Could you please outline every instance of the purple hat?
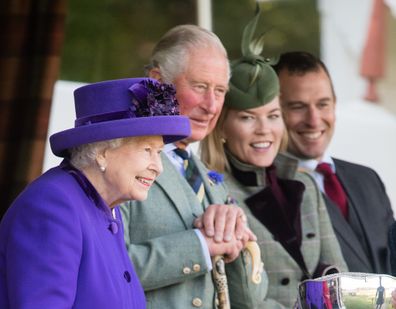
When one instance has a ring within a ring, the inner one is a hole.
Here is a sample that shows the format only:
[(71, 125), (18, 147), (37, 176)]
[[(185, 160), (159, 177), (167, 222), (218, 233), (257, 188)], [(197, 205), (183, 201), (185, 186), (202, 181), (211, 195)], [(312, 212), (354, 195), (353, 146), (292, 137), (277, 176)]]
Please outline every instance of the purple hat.
[(169, 84), (162, 84), (151, 78), (129, 78), (127, 79), (113, 80), (90, 84), (76, 89), (74, 93), (76, 116), (75, 127), (53, 134), (50, 138), (51, 151), (57, 156), (63, 157), (68, 155), (67, 149), (81, 145), (101, 141), (125, 137), (162, 135), (165, 143), (169, 143), (186, 138), (191, 134), (189, 118), (179, 115), (178, 103), (175, 97), (175, 88)]

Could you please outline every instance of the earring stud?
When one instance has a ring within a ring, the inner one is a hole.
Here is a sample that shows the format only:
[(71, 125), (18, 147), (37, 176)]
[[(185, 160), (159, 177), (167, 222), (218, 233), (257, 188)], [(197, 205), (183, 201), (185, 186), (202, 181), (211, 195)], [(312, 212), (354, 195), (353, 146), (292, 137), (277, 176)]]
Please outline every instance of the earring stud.
[(103, 172), (104, 173), (106, 169), (106, 168), (107, 167), (103, 166), (98, 167), (100, 168), (101, 172)]

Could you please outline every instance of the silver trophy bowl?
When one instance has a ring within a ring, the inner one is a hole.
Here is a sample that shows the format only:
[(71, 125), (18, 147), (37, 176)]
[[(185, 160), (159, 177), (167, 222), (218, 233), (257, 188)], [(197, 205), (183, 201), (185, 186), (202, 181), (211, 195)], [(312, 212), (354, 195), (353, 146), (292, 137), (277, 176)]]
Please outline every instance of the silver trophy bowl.
[(325, 276), (314, 279), (305, 280), (299, 284), (299, 296), (296, 307), (300, 309), (369, 309), (373, 308), (378, 309), (392, 309), (391, 298), (391, 294), (396, 288), (396, 277), (382, 274), (356, 273), (339, 273)]

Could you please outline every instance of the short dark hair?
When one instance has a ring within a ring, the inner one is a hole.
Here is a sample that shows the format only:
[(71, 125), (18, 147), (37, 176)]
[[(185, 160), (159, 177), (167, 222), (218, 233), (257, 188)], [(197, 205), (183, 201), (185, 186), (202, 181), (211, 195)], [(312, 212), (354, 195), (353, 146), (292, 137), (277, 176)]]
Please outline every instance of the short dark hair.
[(280, 72), (286, 70), (290, 74), (303, 75), (310, 72), (318, 72), (321, 68), (325, 72), (329, 79), (333, 93), (335, 98), (335, 93), (331, 77), (327, 68), (325, 64), (317, 57), (310, 53), (303, 51), (294, 51), (281, 54), (277, 63), (273, 67), (279, 77)]

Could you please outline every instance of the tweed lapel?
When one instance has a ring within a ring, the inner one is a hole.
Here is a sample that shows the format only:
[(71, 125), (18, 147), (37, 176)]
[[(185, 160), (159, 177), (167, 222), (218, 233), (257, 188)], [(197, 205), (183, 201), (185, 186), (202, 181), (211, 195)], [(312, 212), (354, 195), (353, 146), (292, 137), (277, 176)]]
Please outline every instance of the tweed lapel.
[[(316, 215), (317, 210), (316, 197), (315, 197), (308, 193), (312, 192), (314, 190), (305, 190), (305, 194), (303, 195), (303, 199), (300, 210), (301, 230), (303, 234), (302, 241), (300, 248), (307, 269), (309, 273), (313, 274), (317, 266), (318, 261), (314, 254), (311, 254), (316, 251), (313, 249), (313, 242), (311, 238), (306, 238), (305, 236), (310, 234), (313, 235), (318, 235), (317, 224), (318, 219)], [(296, 174), (296, 180), (302, 181)], [(307, 185), (306, 181), (304, 184)], [(315, 199), (315, 201), (312, 200)]]
[(278, 153), (276, 157), (275, 156), (274, 165), (276, 166), (277, 170), (277, 174), (279, 178), (292, 179), (294, 178), (298, 168), (298, 160), (284, 153)]
[(156, 180), (156, 182), (164, 191), (180, 215), (187, 229), (191, 229), (193, 220), (201, 214), (203, 210), (199, 211), (200, 206), (198, 200), (196, 196), (185, 179), (179, 173), (171, 162), (166, 155), (162, 154), (163, 172)]
[[(303, 229), (305, 233), (316, 233), (317, 218), (315, 214), (317, 213), (317, 197), (310, 194), (308, 194), (315, 191), (313, 190), (305, 190), (305, 194), (304, 194), (302, 203), (301, 204), (301, 218), (305, 218), (302, 221)], [(306, 186), (307, 184), (303, 182)]]
[(303, 239), (301, 245), (301, 251), (305, 261), (308, 270), (312, 273), (315, 269), (317, 265), (317, 261), (314, 255), (312, 255), (312, 246), (313, 240), (310, 238), (306, 238), (306, 235), (316, 235), (318, 238), (318, 234), (317, 225), (318, 217), (312, 213), (313, 211), (317, 212), (316, 207), (314, 211), (313, 206), (317, 206), (311, 201), (306, 201), (307, 195), (305, 193), (303, 202), (301, 204), (301, 212), (300, 216), (301, 220), (301, 228), (303, 235)]
[[(312, 177), (309, 172), (298, 170), (298, 160), (288, 154), (284, 153), (279, 153), (275, 159), (275, 164), (277, 168), (277, 174), (279, 178), (301, 181), (306, 187), (308, 184), (303, 177), (299, 175), (303, 174), (310, 177), (312, 186), (316, 186), (316, 182)], [(301, 205), (300, 211), (301, 213), (300, 217), (303, 218), (302, 223), (302, 230), (306, 233), (316, 233), (316, 225), (317, 221), (316, 217), (311, 214), (317, 212), (316, 208), (317, 206), (316, 199), (317, 201), (316, 193), (313, 197), (312, 194), (316, 190), (308, 190), (306, 188)]]
[[(225, 190), (221, 190), (222, 186), (218, 184), (214, 184), (214, 183), (210, 181), (208, 175), (207, 176), (208, 171), (207, 169), (198, 158), (194, 153), (192, 157), (195, 163), (202, 178), (205, 189), (206, 198), (207, 198), (209, 204), (222, 204), (225, 202), (224, 191)], [(209, 205), (205, 205), (206, 207)]]
[[(309, 190), (306, 188), (301, 204), (300, 213), (300, 218), (304, 218), (301, 222), (301, 229), (304, 234), (317, 234), (317, 219), (316, 215), (317, 209), (317, 196), (312, 194), (316, 190)], [(298, 160), (288, 154), (280, 153), (275, 157), (275, 164), (277, 168), (277, 173), (280, 178), (293, 179), (302, 182), (306, 186), (310, 185), (307, 182), (305, 177), (303, 178), (302, 174), (306, 175), (312, 180), (311, 185), (316, 186), (315, 181), (309, 173), (301, 171), (297, 174), (298, 168)], [(304, 236), (300, 248), (305, 260), (307, 268), (312, 272), (316, 266), (317, 261), (315, 259), (311, 259), (312, 256), (311, 251), (312, 251), (310, 241), (304, 241)]]

